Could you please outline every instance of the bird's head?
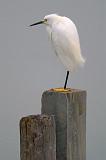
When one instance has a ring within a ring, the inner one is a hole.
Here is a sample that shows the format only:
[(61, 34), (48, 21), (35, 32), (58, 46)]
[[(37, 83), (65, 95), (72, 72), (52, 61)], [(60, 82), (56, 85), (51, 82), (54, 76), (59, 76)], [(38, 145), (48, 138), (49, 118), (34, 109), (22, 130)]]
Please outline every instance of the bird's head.
[(30, 25), (31, 26), (37, 25), (40, 24), (44, 24), (48, 26), (52, 26), (52, 24), (57, 23), (60, 21), (61, 16), (60, 16), (56, 14), (49, 14), (51, 15), (46, 15), (43, 20), (40, 21)]

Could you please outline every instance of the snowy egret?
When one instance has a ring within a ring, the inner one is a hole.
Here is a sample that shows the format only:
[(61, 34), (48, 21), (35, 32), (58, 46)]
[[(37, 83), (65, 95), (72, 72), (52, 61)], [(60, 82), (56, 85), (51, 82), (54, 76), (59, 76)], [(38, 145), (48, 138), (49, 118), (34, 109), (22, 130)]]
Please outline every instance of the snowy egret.
[(81, 53), (79, 37), (76, 26), (75, 25), (69, 18), (62, 16), (60, 16), (56, 14), (52, 14), (45, 16), (43, 20), (36, 23), (29, 25), (32, 26), (40, 24), (45, 24), (50, 38), (52, 44), (56, 54), (59, 58), (63, 64), (66, 68), (67, 69), (67, 73), (64, 86), (64, 89), (66, 89), (68, 77), (70, 72), (74, 71), (78, 66), (82, 66), (84, 64), (85, 60), (82, 56)]

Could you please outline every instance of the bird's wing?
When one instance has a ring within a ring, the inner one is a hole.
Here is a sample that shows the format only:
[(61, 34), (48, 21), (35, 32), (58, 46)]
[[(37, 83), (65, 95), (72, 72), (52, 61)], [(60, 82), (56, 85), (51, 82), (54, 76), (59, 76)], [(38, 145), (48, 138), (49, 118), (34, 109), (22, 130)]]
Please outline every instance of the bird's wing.
[(80, 50), (80, 46), (78, 34), (76, 29), (75, 26), (74, 26), (70, 24), (66, 25), (64, 23), (64, 25), (60, 23), (59, 25), (53, 27), (51, 35), (51, 39), (54, 49), (56, 53), (56, 54), (64, 65), (68, 70), (72, 70), (75, 69), (75, 68), (77, 64), (78, 58), (80, 58), (81, 55)]

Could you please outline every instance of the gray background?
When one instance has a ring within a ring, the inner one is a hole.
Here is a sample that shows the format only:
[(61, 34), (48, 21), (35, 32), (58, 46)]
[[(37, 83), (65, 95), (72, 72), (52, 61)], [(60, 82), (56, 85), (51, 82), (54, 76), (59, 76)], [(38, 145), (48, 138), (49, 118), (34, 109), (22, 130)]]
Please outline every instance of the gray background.
[(79, 33), (83, 55), (86, 59), (86, 64), (84, 68), (79, 70), (70, 77), (68, 85), (74, 88), (86, 89), (88, 94), (87, 101), (87, 160), (106, 160), (106, 105), (105, 89), (106, 78), (106, 54), (104, 45), (105, 37), (105, 30), (104, 32), (105, 20), (104, 13), (106, 5), (106, 1), (100, 0), (63, 0), (59, 1), (55, 0), (44, 0), (46, 1), (38, 0), (0, 0), (0, 160), (19, 160), (19, 121), (21, 117), (30, 114), (35, 114), (40, 113), (42, 92), (50, 88), (63, 86), (65, 76), (66, 72), (62, 64), (57, 59), (51, 48), (45, 28), (43, 25), (38, 27), (28, 28), (28, 25), (41, 19), (47, 14), (56, 13), (70, 17), (76, 23)]

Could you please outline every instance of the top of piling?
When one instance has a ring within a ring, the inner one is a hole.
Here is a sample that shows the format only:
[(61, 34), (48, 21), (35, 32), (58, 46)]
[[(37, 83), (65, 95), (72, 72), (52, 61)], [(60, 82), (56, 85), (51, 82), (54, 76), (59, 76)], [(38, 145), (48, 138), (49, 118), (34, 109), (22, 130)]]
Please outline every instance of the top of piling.
[(53, 92), (64, 93), (64, 94), (68, 93), (72, 93), (75, 92), (73, 93), (77, 92), (81, 92), (85, 91), (86, 92), (85, 90), (77, 89), (69, 88), (63, 89), (65, 88), (52, 88), (50, 89), (49, 89), (45, 92)]

